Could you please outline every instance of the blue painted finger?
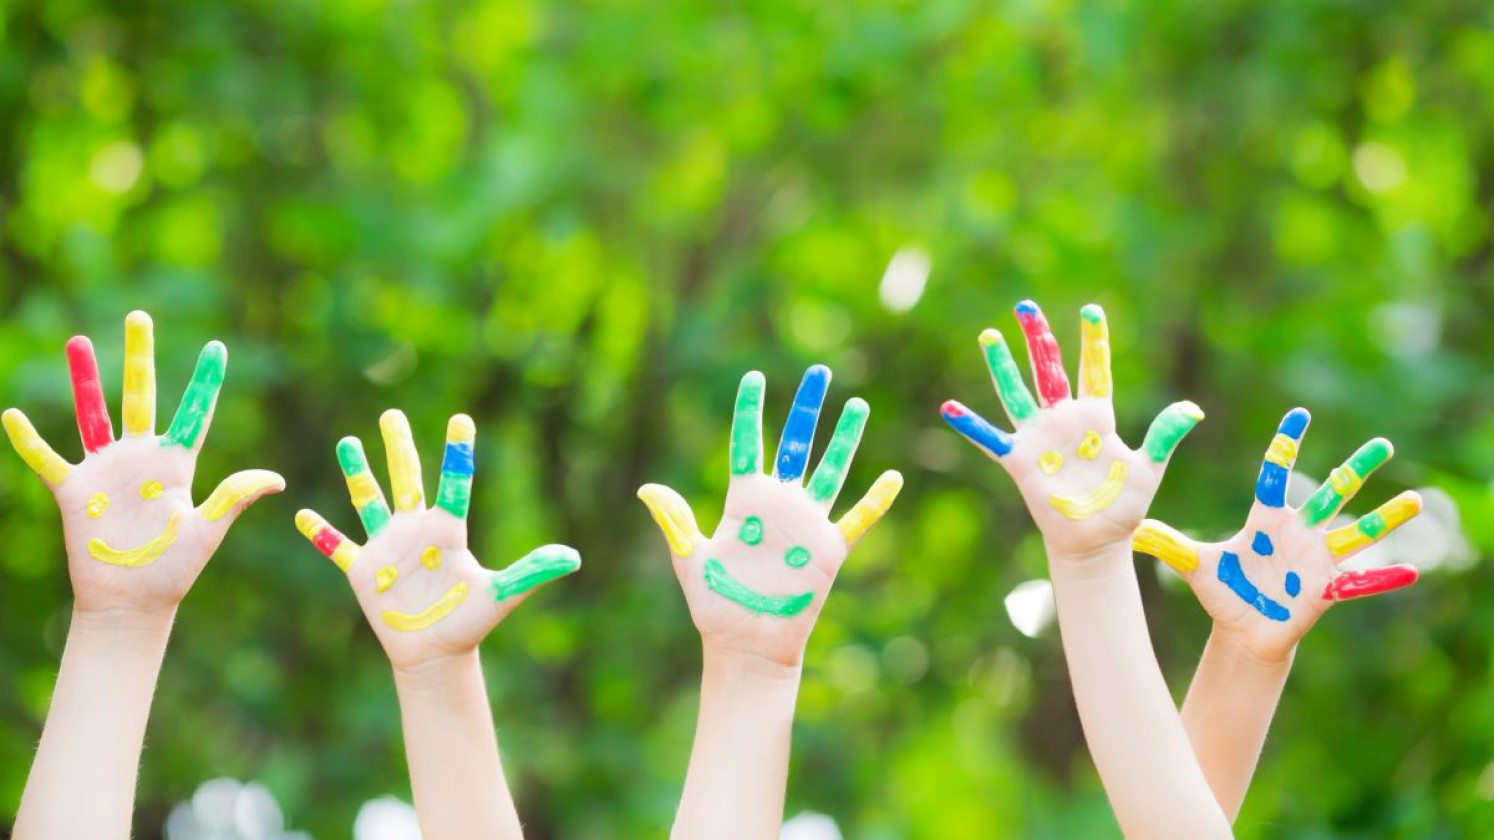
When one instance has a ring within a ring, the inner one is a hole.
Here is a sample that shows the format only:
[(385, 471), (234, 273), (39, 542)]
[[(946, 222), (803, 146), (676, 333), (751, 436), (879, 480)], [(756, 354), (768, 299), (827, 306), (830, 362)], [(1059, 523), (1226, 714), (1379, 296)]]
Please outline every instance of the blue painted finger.
[(830, 370), (823, 365), (814, 365), (807, 370), (796, 393), (793, 404), (787, 417), (775, 459), (777, 477), (781, 481), (788, 482), (800, 480), (806, 470), (816, 426), (831, 376)]
[(1300, 442), (1311, 419), (1310, 413), (1306, 409), (1298, 407), (1291, 410), (1284, 416), (1263, 460), (1256, 488), (1256, 497), (1260, 503), (1269, 507), (1279, 508), (1284, 506), (1287, 481), (1296, 459)]
[(957, 401), (950, 400), (945, 402), (941, 408), (941, 414), (946, 422), (969, 441), (992, 456), (999, 458), (1011, 452), (1014, 444), (1012, 437)]

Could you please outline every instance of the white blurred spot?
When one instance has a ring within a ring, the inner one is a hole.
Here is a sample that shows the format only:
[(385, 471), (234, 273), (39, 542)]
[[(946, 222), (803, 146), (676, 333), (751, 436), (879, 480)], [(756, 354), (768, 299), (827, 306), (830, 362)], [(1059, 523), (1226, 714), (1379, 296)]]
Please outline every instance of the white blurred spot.
[(1382, 193), (1390, 191), (1402, 185), (1406, 181), (1407, 173), (1404, 157), (1396, 148), (1384, 143), (1372, 141), (1358, 145), (1354, 151), (1352, 160), (1355, 173), (1365, 188), (1374, 193)]
[(165, 836), (170, 840), (311, 840), (309, 836), (301, 832), (286, 833), (283, 812), (271, 792), (258, 782), (242, 783), (232, 778), (218, 778), (202, 783), (188, 802), (178, 804), (170, 813), (165, 825)]
[(908, 311), (915, 306), (923, 294), (932, 264), (929, 255), (923, 250), (913, 246), (904, 246), (893, 255), (881, 279), (879, 290), (880, 299), (884, 307), (891, 312), (900, 313)]
[(1440, 342), (1443, 327), (1439, 306), (1425, 302), (1399, 301), (1382, 304), (1370, 312), (1369, 321), (1371, 337), (1386, 353), (1407, 360), (1420, 360), (1432, 355)]
[(140, 175), (143, 167), (143, 154), (137, 145), (127, 142), (117, 142), (104, 147), (95, 153), (89, 164), (89, 176), (95, 185), (107, 192), (115, 194), (125, 193), (134, 186)]
[[(1413, 565), (1423, 572), (1441, 568), (1455, 571), (1470, 568), (1477, 556), (1461, 527), (1460, 515), (1455, 502), (1445, 491), (1435, 487), (1416, 488), (1423, 498), (1423, 509), (1421, 513), (1387, 535), (1378, 543), (1364, 550), (1343, 564), (1341, 568), (1353, 570), (1405, 563)], [(1341, 522), (1335, 519), (1335, 526), (1353, 523), (1353, 517), (1343, 516)]]
[(396, 384), (412, 375), (418, 364), (418, 356), (414, 346), (406, 342), (402, 342), (394, 347), (385, 355), (364, 368), (363, 373), (368, 380), (376, 385), (387, 386)]
[(883, 648), (882, 656), (886, 669), (895, 679), (904, 684), (913, 684), (922, 679), (928, 671), (930, 660), (929, 652), (923, 641), (911, 636), (900, 636), (889, 641)]
[(834, 819), (826, 815), (812, 812), (803, 812), (784, 822), (779, 840), (843, 840), (843, 836)]
[(415, 810), (412, 806), (394, 797), (384, 797), (363, 803), (356, 817), (353, 832), (354, 840), (421, 840), (421, 834)]
[(1003, 600), (1009, 618), (1014, 627), (1025, 636), (1035, 639), (1055, 618), (1055, 605), (1052, 586), (1047, 579), (1035, 579), (1018, 584)]

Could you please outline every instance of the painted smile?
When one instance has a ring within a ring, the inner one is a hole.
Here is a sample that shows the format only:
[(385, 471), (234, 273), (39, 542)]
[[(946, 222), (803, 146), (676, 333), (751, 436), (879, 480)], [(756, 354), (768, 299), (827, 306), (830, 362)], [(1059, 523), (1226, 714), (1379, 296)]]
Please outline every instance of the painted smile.
[(1128, 468), (1124, 462), (1118, 460), (1112, 462), (1107, 475), (1103, 481), (1089, 493), (1078, 495), (1065, 495), (1054, 494), (1050, 495), (1050, 504), (1064, 516), (1072, 520), (1080, 520), (1088, 518), (1110, 506), (1119, 496), (1124, 486)]
[(1243, 601), (1269, 619), (1276, 621), (1287, 621), (1292, 615), (1287, 608), (1264, 594), (1248, 579), (1243, 570), (1238, 556), (1231, 552), (1223, 552), (1218, 564), (1218, 578), (1223, 583)]
[(734, 578), (719, 560), (709, 558), (704, 565), (704, 574), (707, 585), (710, 589), (758, 614), (767, 614), (785, 618), (793, 617), (803, 611), (813, 601), (813, 592), (808, 592), (786, 597), (767, 596), (757, 592)]
[(427, 608), (417, 613), (407, 613), (391, 610), (383, 612), (381, 617), (385, 624), (396, 631), (409, 632), (425, 629), (448, 615), (465, 600), (469, 593), (469, 585), (463, 582), (454, 585)]
[(87, 545), (90, 555), (101, 562), (112, 565), (131, 568), (147, 566), (153, 563), (173, 545), (178, 538), (179, 526), (179, 514), (173, 514), (161, 533), (150, 541), (134, 549), (118, 550), (111, 547), (100, 538), (91, 539)]

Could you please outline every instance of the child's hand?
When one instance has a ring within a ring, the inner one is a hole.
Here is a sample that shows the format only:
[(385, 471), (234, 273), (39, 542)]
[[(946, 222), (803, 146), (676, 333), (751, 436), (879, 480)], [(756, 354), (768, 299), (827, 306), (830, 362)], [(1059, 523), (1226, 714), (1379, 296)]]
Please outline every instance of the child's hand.
[(811, 630), (835, 577), (852, 546), (889, 509), (903, 483), (897, 471), (883, 472), (863, 498), (833, 525), (828, 516), (849, 469), (870, 411), (864, 401), (854, 398), (848, 401), (822, 460), (806, 486), (803, 482), (815, 428), (830, 378), (830, 370), (817, 365), (806, 372), (786, 421), (771, 477), (762, 472), (762, 408), (765, 383), (760, 372), (748, 372), (739, 386), (730, 440), (731, 478), (721, 522), (710, 540), (700, 532), (688, 503), (672, 489), (656, 484), (645, 485), (638, 492), (667, 539), (690, 612), (706, 646), (758, 657), (777, 664), (799, 665)]
[(468, 548), (466, 523), (474, 468), (473, 451), (475, 428), (471, 418), (461, 413), (450, 419), (435, 506), (425, 506), (420, 462), (406, 417), (399, 410), (389, 410), (380, 419), (395, 502), (393, 515), (369, 468), (361, 442), (354, 436), (339, 441), (337, 456), (369, 540), (364, 547), (350, 541), (312, 510), (300, 510), (295, 518), (299, 530), (344, 571), (369, 621), (395, 668), (408, 669), (447, 656), (469, 652), (536, 587), (575, 571), (582, 563), (576, 550), (564, 545), (541, 546), (500, 572), (483, 568)]
[(1146, 520), (1134, 537), (1135, 550), (1158, 557), (1182, 574), (1216, 624), (1254, 656), (1265, 661), (1284, 660), (1323, 613), (1336, 602), (1411, 586), (1418, 578), (1417, 570), (1408, 564), (1355, 572), (1340, 572), (1336, 566), (1420, 513), (1422, 500), (1413, 490), (1402, 493), (1351, 525), (1327, 531), (1327, 524), (1357, 492), (1366, 478), (1394, 454), (1389, 442), (1380, 437), (1367, 443), (1337, 469), (1301, 508), (1294, 511), (1285, 505), (1285, 486), (1311, 415), (1300, 407), (1286, 414), (1266, 454), (1256, 488), (1256, 501), (1241, 532), (1221, 543), (1199, 543), (1155, 520)]
[(1081, 310), (1083, 343), (1080, 370), (1080, 396), (1074, 400), (1058, 346), (1042, 311), (1030, 300), (1017, 305), (1016, 314), (1025, 334), (1040, 402), (1033, 399), (1001, 334), (992, 328), (981, 333), (980, 342), (998, 394), (1016, 430), (1014, 435), (1001, 431), (957, 401), (947, 401), (941, 415), (954, 429), (1009, 471), (1050, 549), (1068, 557), (1089, 555), (1108, 546), (1127, 543), (1149, 507), (1173, 450), (1204, 415), (1192, 402), (1173, 403), (1154, 420), (1139, 451), (1128, 448), (1116, 433), (1112, 398), (1108, 329), (1102, 308), (1091, 304)]
[(80, 465), (68, 464), (44, 441), (21, 411), (9, 408), (2, 420), (14, 448), (52, 490), (61, 511), (70, 573), (78, 611), (168, 613), (182, 600), (240, 513), (261, 496), (283, 490), (285, 481), (272, 471), (248, 470), (227, 477), (200, 506), (192, 506), (191, 482), (226, 369), (226, 348), (215, 340), (204, 347), (176, 415), (164, 435), (155, 434), (156, 392), (151, 318), (138, 310), (126, 318), (123, 437), (115, 441), (92, 346), (87, 337), (74, 337), (67, 346), (78, 423), (86, 453)]

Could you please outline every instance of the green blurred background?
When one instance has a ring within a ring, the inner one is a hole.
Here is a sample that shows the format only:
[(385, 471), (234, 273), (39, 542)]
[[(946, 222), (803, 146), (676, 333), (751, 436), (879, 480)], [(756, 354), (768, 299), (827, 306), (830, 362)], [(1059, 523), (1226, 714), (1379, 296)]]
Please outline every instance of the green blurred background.
[[(848, 562), (811, 643), (797, 725), (789, 808), (829, 812), (853, 838), (1118, 837), (1080, 737), (1055, 630), (1021, 634), (1002, 605), (1008, 591), (1045, 573), (1040, 545), (1010, 481), (940, 424), (936, 407), (949, 396), (999, 416), (974, 337), (990, 324), (1015, 335), (1011, 304), (1038, 297), (1074, 360), (1080, 304), (1102, 302), (1111, 316), (1121, 432), (1134, 441), (1166, 402), (1191, 397), (1209, 412), (1172, 467), (1152, 512), (1201, 536), (1221, 536), (1243, 520), (1260, 456), (1282, 411), (1301, 403), (1316, 413), (1300, 467), (1318, 478), (1367, 436), (1386, 434), (1401, 452), (1352, 506), (1360, 512), (1410, 486), (1438, 500), (1436, 521), (1393, 551), (1426, 569), (1418, 588), (1333, 610), (1305, 642), (1239, 827), (1240, 836), (1450, 838), (1494, 834), (1494, 590), (1478, 579), (1494, 545), (1490, 207), (1494, 199), (1494, 21), (1485, 4), (1221, 0), (1214, 3), (924, 2), (392, 3), (373, 0), (0, 2), (0, 402), (21, 405), (67, 457), (78, 456), (62, 344), (74, 332), (92, 335), (116, 406), (123, 314), (138, 306), (156, 317), (163, 416), (173, 407), (203, 341), (223, 338), (233, 359), (200, 468), (199, 495), (234, 468), (274, 467), (290, 486), (242, 519), (182, 609), (154, 708), (139, 797), (137, 836), (155, 838), (170, 807), (214, 775), (263, 780), (299, 829), (345, 838), (360, 802), (408, 790), (389, 669), (337, 571), (294, 533), (292, 511), (307, 504), (354, 528), (331, 448), (344, 433), (374, 439), (380, 410), (405, 408), (427, 458), (435, 458), (449, 412), (470, 411), (480, 425), (473, 547), (495, 567), (546, 541), (577, 545), (587, 565), (516, 613), (483, 647), (506, 761), (532, 839), (663, 836), (678, 795), (693, 727), (699, 644), (636, 486), (664, 480), (692, 497), (709, 528), (725, 488), (728, 412), (742, 371), (767, 373), (771, 435), (807, 363), (833, 367), (832, 402), (860, 393), (874, 413), (846, 499), (893, 465), (909, 477), (899, 505)], [(0, 476), (0, 826), (12, 817), (45, 712), (71, 600), (52, 501), (18, 458), (3, 456)], [(1180, 697), (1208, 630), (1199, 607), (1142, 564), (1156, 647)]]

